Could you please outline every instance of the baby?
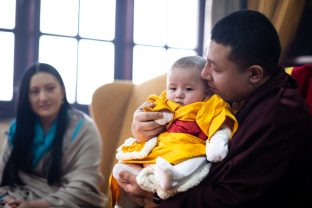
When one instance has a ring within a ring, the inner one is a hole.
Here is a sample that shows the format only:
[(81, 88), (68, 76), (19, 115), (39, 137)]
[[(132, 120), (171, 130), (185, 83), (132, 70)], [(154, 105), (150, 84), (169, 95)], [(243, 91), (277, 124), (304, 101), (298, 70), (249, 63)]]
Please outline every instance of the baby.
[(228, 149), (227, 144), (238, 126), (236, 119), (229, 110), (229, 105), (216, 95), (212, 95), (208, 88), (206, 83), (201, 78), (200, 74), (206, 62), (204, 58), (197, 56), (189, 56), (177, 60), (173, 65), (167, 75), (167, 90), (163, 92), (160, 96), (153, 95), (149, 96), (148, 101), (154, 103), (156, 107), (150, 108), (145, 108), (146, 111), (161, 111), (164, 115), (162, 119), (155, 121), (160, 125), (166, 125), (166, 131), (151, 139), (145, 142), (139, 142), (132, 138), (127, 139), (117, 150), (116, 158), (120, 161), (113, 167), (113, 178), (119, 180), (119, 173), (122, 171), (128, 171), (138, 176), (136, 178), (139, 185), (145, 190), (152, 192), (156, 192), (160, 198), (165, 199), (172, 196), (178, 192), (186, 191), (200, 183), (207, 175), (212, 162), (220, 161), (227, 155)]

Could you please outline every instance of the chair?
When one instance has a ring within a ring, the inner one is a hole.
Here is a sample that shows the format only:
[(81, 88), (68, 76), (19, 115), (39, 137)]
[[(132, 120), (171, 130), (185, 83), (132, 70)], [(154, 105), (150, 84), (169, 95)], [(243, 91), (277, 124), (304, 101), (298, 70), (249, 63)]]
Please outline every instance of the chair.
[(150, 93), (159, 94), (165, 89), (166, 83), (166, 75), (164, 74), (138, 85), (133, 84), (131, 81), (115, 81), (111, 83), (103, 85), (96, 90), (93, 95), (91, 105), (90, 103), (89, 110), (91, 115), (99, 129), (102, 140), (103, 149), (101, 166), (101, 170), (105, 178), (105, 182), (101, 189), (104, 193), (108, 193), (108, 179), (111, 174), (112, 168), (116, 161), (115, 158), (115, 152), (119, 145), (121, 145), (126, 138), (131, 137), (131, 126), (133, 113), (146, 99)]

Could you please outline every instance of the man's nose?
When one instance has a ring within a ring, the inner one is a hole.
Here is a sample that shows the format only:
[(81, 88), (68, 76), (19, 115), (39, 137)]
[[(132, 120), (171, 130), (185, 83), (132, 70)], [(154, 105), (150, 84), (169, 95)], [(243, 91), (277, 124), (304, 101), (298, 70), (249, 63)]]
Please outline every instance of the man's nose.
[(206, 64), (201, 72), (201, 78), (207, 80), (212, 80), (211, 71), (211, 70), (208, 64)]

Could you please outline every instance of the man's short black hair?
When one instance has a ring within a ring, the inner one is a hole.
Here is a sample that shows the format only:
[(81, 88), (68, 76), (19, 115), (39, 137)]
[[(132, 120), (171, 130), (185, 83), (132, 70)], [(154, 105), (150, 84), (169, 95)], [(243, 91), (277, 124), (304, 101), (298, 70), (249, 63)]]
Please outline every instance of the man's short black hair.
[(211, 40), (222, 45), (231, 47), (231, 51), (229, 59), (242, 67), (247, 67), (253, 65), (259, 65), (263, 67), (266, 74), (273, 74), (277, 68), (281, 51), (280, 41), (276, 29), (267, 17), (260, 12), (249, 10), (241, 10), (234, 12), (217, 22), (213, 28), (211, 34)]

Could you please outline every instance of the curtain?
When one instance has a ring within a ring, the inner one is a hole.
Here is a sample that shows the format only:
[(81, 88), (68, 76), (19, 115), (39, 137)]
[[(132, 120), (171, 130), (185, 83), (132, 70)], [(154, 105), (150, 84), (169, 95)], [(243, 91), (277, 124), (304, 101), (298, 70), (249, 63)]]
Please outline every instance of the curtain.
[(204, 45), (203, 43), (204, 49), (205, 51), (205, 47), (209, 44), (210, 40), (210, 32), (214, 24), (219, 20), (230, 13), (240, 9), (246, 8), (246, 0), (206, 0), (205, 12), (205, 16), (204, 37)]
[(258, 11), (266, 15), (272, 22), (276, 29), (279, 34), (280, 39), (282, 48), (281, 58), (280, 60), (282, 64), (285, 60), (288, 48), (296, 33), (297, 27), (298, 24), (302, 15), (305, 3), (305, 0), (248, 0), (247, 7), (249, 9)]

